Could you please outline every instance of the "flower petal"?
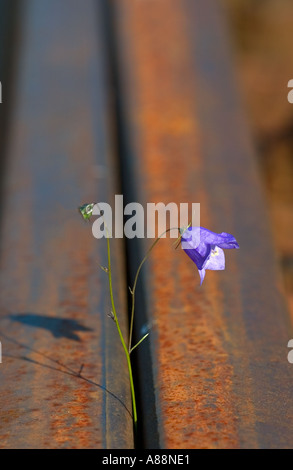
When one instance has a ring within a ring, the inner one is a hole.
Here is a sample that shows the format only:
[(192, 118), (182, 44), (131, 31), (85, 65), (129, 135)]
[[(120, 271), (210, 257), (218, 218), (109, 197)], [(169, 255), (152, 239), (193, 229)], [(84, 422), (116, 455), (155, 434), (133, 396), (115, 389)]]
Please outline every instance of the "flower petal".
[(207, 270), (207, 269), (212, 270), (224, 270), (225, 268), (225, 258), (224, 251), (220, 248), (216, 246), (217, 247), (212, 247), (210, 255), (206, 261), (204, 265), (204, 269)]
[(239, 249), (239, 245), (236, 240), (234, 236), (230, 234), (223, 232), (219, 235), (222, 239), (222, 241), (215, 244), (221, 248), (230, 249)]
[(182, 241), (189, 246), (184, 246), (185, 249), (197, 249), (204, 257), (205, 253), (205, 246), (209, 244), (218, 246), (222, 248), (228, 249), (239, 248), (239, 245), (236, 240), (234, 236), (228, 233), (224, 232), (220, 234), (215, 233), (209, 230), (202, 227), (189, 227), (182, 235)]
[(206, 251), (203, 255), (196, 249), (188, 248), (190, 249), (183, 248), (186, 253), (196, 265), (199, 270), (202, 269), (202, 268), (206, 261), (209, 256), (211, 249), (211, 245), (205, 245), (203, 250), (201, 250), (203, 254), (204, 250)]
[(202, 270), (199, 270), (200, 279), (201, 279), (200, 285), (202, 285), (203, 281), (205, 277), (205, 271), (206, 273), (205, 269), (200, 269)]
[(204, 242), (204, 240), (201, 240), (201, 227), (189, 227), (182, 235), (181, 241), (182, 247), (186, 253), (192, 260), (196, 265), (198, 269), (202, 269), (202, 267), (209, 255), (211, 250), (211, 245)]

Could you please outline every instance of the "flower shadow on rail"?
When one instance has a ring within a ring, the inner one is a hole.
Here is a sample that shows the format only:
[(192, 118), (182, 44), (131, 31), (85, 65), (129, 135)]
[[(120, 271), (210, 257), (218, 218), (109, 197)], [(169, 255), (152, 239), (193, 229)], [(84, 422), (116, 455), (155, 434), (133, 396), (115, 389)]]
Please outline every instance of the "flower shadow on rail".
[(84, 326), (76, 320), (67, 318), (42, 315), (37, 314), (29, 312), (10, 314), (9, 313), (8, 317), (11, 321), (20, 323), (29, 327), (36, 328), (44, 329), (50, 331), (52, 335), (56, 338), (66, 338), (75, 341), (82, 341), (77, 333), (78, 332), (89, 332), (93, 331), (92, 329)]

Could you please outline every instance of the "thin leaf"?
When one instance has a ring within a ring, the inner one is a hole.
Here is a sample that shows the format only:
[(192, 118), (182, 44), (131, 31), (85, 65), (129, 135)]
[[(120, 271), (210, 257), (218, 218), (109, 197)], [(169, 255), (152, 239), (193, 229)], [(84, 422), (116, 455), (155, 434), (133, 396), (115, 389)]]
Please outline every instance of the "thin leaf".
[(149, 332), (141, 338), (136, 345), (131, 348), (130, 353), (138, 346), (144, 341), (149, 334)]

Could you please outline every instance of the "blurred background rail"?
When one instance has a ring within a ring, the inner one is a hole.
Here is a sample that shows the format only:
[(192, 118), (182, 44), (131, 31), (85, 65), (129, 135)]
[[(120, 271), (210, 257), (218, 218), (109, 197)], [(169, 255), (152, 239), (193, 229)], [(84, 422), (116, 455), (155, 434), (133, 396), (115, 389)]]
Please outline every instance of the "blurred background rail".
[[(232, 232), (240, 243), (240, 251), (227, 254), (226, 272), (209, 272), (201, 288), (195, 267), (181, 250), (173, 250), (171, 240), (162, 240), (144, 270), (137, 290), (136, 337), (149, 329), (151, 335), (136, 352), (134, 358), (139, 407), (139, 438), (135, 445), (148, 448), (282, 448), (293, 447), (292, 421), (293, 417), (292, 384), (293, 367), (287, 360), (289, 338), (293, 338), (292, 323), (292, 108), (287, 100), (292, 29), (286, 27), (292, 7), (288, 0), (264, 2), (217, 0), (0, 0), (0, 75), (3, 102), (0, 106), (1, 193), (1, 297), (0, 338), (4, 360), (0, 367), (0, 448), (130, 448), (134, 446), (129, 388), (124, 358), (110, 314), (107, 277), (97, 266), (107, 264), (104, 241), (93, 239), (90, 226), (83, 225), (75, 209), (81, 202), (104, 201), (113, 204), (114, 195), (123, 193), (125, 202), (201, 202), (201, 225), (215, 232)], [(127, 286), (132, 284), (136, 269), (151, 240), (112, 241), (112, 256), (115, 263), (115, 289), (124, 330), (128, 322)]]
[(284, 286), (292, 318), (293, 318), (293, 200), (293, 160), (292, 155), (293, 121), (292, 108), (286, 98), (289, 90), (287, 85), (292, 73), (292, 63), (291, 52), (293, 40), (293, 31), (291, 25), (291, 21), (293, 13), (293, 3), (289, 0), (273, 0), (256, 2), (243, 0), (236, 1), (226, 0), (223, 3), (230, 28), (230, 37), (234, 39), (234, 62), (239, 86), (241, 90), (256, 150), (256, 155), (266, 196), (277, 255), (282, 273)]

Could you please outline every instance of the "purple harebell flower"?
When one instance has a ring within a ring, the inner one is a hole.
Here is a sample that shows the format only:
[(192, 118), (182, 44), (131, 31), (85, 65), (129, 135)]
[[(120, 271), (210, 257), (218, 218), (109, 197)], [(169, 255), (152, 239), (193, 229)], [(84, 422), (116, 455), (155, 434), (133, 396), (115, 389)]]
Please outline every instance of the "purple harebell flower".
[(234, 236), (230, 234), (223, 232), (220, 234), (214, 233), (207, 229), (200, 227), (189, 227), (187, 230), (180, 229), (182, 247), (186, 253), (196, 265), (198, 269), (201, 281), (200, 285), (202, 285), (205, 275), (206, 270), (225, 270), (225, 257), (223, 249), (238, 249), (239, 246)]

